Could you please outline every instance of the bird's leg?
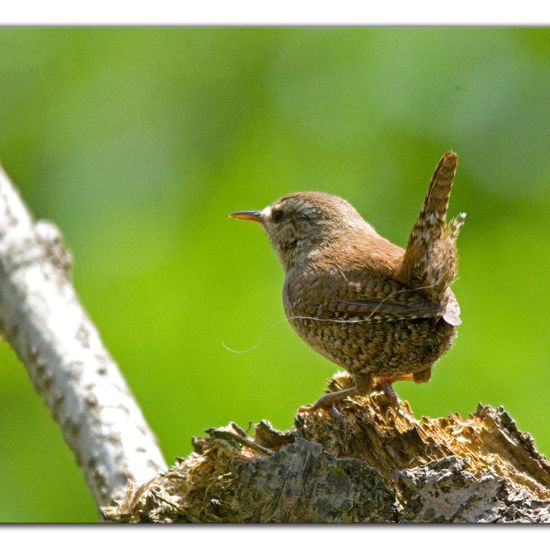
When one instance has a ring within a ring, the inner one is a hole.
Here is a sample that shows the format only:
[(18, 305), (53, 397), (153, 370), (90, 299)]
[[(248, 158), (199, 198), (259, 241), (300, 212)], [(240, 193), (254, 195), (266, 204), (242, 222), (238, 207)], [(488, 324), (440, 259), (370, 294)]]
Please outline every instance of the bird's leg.
[(383, 377), (375, 378), (374, 385), (378, 388), (382, 390), (395, 406), (399, 406), (400, 401), (392, 385), (395, 381), (413, 381), (417, 383), (424, 383), (430, 380), (433, 368), (429, 367), (423, 370), (413, 373), (400, 375), (392, 377)]
[(345, 398), (354, 395), (365, 395), (372, 391), (373, 384), (373, 380), (372, 376), (364, 374), (354, 376), (355, 386), (327, 394), (321, 397), (313, 406), (300, 408), (300, 412), (311, 412), (320, 409), (325, 410), (328, 414), (334, 418), (341, 419), (343, 418), (342, 414), (336, 409), (335, 404)]
[(394, 405), (399, 409), (400, 400), (392, 386), (395, 381), (414, 381), (418, 383), (424, 382), (429, 380), (431, 376), (431, 367), (420, 372), (413, 374), (405, 374), (392, 377), (373, 377), (365, 373), (361, 373), (355, 376), (355, 386), (323, 395), (314, 405), (300, 407), (299, 412), (311, 413), (321, 409), (326, 412), (331, 416), (336, 418), (342, 416), (335, 407), (336, 403), (347, 397), (355, 395), (365, 395), (371, 392), (374, 387), (383, 391)]
[(405, 374), (392, 377), (377, 377), (374, 381), (374, 385), (385, 393), (385, 394), (396, 407), (399, 407), (400, 400), (395, 391), (392, 384), (397, 381), (414, 381), (414, 374)]
[(373, 382), (372, 376), (362, 373), (354, 376), (355, 386), (326, 394), (321, 397), (314, 405), (300, 407), (299, 412), (314, 412), (320, 409), (326, 412), (331, 416), (335, 418), (339, 418), (343, 415), (334, 407), (336, 403), (347, 397), (359, 394), (362, 395), (368, 394), (372, 390)]
[(346, 397), (357, 394), (358, 392), (355, 386), (323, 395), (314, 405), (308, 406), (303, 406), (299, 408), (299, 412), (311, 413), (321, 409), (322, 410), (328, 412), (331, 416), (336, 417), (341, 414), (335, 409), (334, 404)]

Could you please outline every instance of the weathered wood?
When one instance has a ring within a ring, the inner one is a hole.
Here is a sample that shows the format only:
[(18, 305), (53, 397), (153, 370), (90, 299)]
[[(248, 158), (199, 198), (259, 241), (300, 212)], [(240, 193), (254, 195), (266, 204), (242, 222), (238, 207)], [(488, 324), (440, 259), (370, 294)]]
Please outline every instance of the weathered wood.
[[(520, 432), (504, 409), (480, 405), (475, 413), (463, 419), (456, 414), (436, 419), (414, 417), (408, 403), (402, 403), (399, 412), (383, 393), (374, 393), (369, 396), (348, 398), (340, 405), (341, 419), (330, 418), (321, 413), (296, 415), (294, 430), (279, 433), (265, 420), (256, 425), (253, 438), (231, 422), (227, 427), (208, 430), (208, 436), (194, 439), (194, 452), (146, 485), (128, 493), (118, 506), (102, 509), (106, 520), (119, 522), (326, 522), (330, 523), (357, 522), (395, 523), (420, 522), (550, 522), (550, 463), (537, 451), (530, 435)], [(330, 382), (330, 390), (343, 389), (349, 382), (346, 375), (337, 375)]]

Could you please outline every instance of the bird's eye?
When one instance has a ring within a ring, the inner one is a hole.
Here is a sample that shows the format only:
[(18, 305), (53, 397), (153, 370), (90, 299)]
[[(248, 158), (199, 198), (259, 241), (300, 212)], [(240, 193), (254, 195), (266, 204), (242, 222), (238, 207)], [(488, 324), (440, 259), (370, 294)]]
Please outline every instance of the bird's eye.
[(273, 210), (271, 214), (271, 218), (274, 223), (278, 223), (282, 221), (284, 218), (284, 213), (282, 210), (278, 209), (277, 210)]

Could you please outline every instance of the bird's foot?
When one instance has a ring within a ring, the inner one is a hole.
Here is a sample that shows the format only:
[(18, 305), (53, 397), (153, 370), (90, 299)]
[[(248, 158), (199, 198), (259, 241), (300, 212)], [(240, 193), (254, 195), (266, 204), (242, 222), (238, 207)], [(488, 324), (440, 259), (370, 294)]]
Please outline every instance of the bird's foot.
[(324, 414), (336, 419), (340, 419), (344, 416), (336, 409), (335, 404), (346, 397), (357, 394), (357, 389), (353, 386), (352, 388), (348, 388), (323, 395), (316, 403), (310, 406), (301, 406), (298, 411), (301, 413), (313, 413), (319, 410)]
[(377, 382), (375, 387), (383, 392), (389, 400), (393, 406), (399, 410), (401, 401), (398, 396), (393, 387), (391, 379), (384, 378), (377, 381)]
[(404, 418), (410, 419), (410, 414), (407, 412), (406, 407), (401, 406), (401, 401), (394, 389), (392, 385), (395, 381), (416, 381), (416, 377), (412, 374), (405, 374), (397, 377), (379, 378), (375, 378), (375, 387), (383, 392), (390, 402), (396, 414)]
[(376, 378), (374, 383), (376, 388), (381, 390), (388, 398), (392, 404), (395, 408), (399, 409), (401, 401), (400, 400), (392, 385), (395, 381), (410, 381), (414, 380), (414, 375), (410, 374), (406, 374), (393, 377), (384, 377)]

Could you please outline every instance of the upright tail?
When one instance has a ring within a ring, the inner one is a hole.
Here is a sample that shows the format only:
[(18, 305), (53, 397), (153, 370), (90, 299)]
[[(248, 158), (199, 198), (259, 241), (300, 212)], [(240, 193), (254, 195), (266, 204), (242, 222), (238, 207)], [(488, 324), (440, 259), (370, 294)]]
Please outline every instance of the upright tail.
[(432, 177), (421, 211), (411, 232), (402, 264), (395, 278), (410, 287), (420, 289), (431, 300), (438, 303), (444, 299), (446, 291), (456, 276), (457, 266), (457, 254), (455, 241), (464, 222), (465, 214), (460, 214), (447, 224), (446, 217), (452, 187), (457, 167), (457, 154), (450, 150), (440, 160)]

